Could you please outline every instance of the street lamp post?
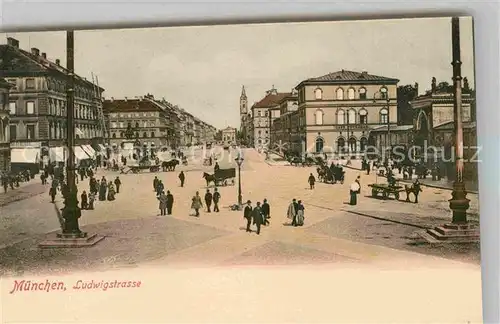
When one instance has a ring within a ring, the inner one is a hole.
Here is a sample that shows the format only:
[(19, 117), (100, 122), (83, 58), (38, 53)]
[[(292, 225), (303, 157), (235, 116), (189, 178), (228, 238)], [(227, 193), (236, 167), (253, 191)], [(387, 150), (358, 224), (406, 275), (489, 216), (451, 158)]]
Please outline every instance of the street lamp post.
[(67, 31), (67, 68), (68, 72), (67, 79), (67, 135), (68, 157), (66, 168), (67, 174), (67, 190), (64, 196), (64, 207), (62, 211), (62, 215), (65, 221), (64, 223), (62, 236), (66, 236), (81, 237), (86, 235), (80, 231), (79, 226), (80, 209), (78, 207), (77, 190), (75, 182), (75, 156), (74, 152), (75, 138), (74, 115), (74, 85), (75, 81), (74, 68), (74, 31)]
[(469, 199), (466, 198), (467, 193), (465, 189), (465, 185), (463, 179), (464, 164), (463, 159), (463, 143), (462, 110), (462, 80), (461, 71), (460, 50), (460, 33), (459, 18), (455, 16), (452, 20), (452, 36), (453, 58), (452, 62), (453, 70), (454, 92), (454, 124), (456, 167), (456, 175), (452, 193), (452, 199), (449, 200), (450, 208), (453, 211), (452, 224), (467, 224), (467, 217), (466, 212), (469, 207)]
[(238, 166), (238, 210), (241, 210), (243, 204), (242, 203), (242, 198), (241, 179), (241, 166), (243, 162), (244, 159), (242, 158), (240, 154), (239, 154), (237, 158), (235, 160)]

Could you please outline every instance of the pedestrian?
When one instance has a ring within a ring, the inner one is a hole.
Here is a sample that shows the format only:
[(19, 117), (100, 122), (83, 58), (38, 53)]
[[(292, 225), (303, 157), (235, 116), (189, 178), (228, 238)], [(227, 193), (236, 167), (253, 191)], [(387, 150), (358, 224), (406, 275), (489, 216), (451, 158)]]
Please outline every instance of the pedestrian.
[(167, 201), (167, 197), (163, 191), (162, 191), (158, 197), (157, 198), (159, 201), (160, 216), (162, 216), (166, 215)]
[(260, 232), (261, 226), (264, 222), (262, 211), (260, 204), (260, 202), (258, 202), (257, 201), (256, 206), (252, 211), (253, 224), (255, 224), (257, 228), (256, 234), (260, 235)]
[(163, 180), (158, 180), (156, 191), (158, 197), (164, 189), (164, 185), (162, 181)]
[(213, 198), (213, 196), (209, 189), (207, 189), (204, 199), (205, 199), (206, 206), (207, 208), (207, 212), (210, 213), (211, 211), (211, 206)]
[(116, 187), (116, 193), (119, 193), (120, 192), (121, 182), (121, 181), (118, 176), (117, 176), (115, 180), (114, 179), (114, 183)]
[(86, 191), (84, 190), (81, 195), (81, 209), (88, 209), (88, 197)]
[(105, 201), (106, 199), (106, 194), (108, 187), (107, 189), (107, 184), (105, 180), (101, 180), (99, 186), (99, 201)]
[(270, 206), (268, 203), (266, 198), (265, 200), (264, 198), (263, 203), (261, 208), (263, 217), (264, 225), (268, 225), (270, 224), (269, 219), (271, 218), (270, 215)]
[(310, 189), (313, 190), (314, 188), (315, 182), (316, 180), (312, 173), (310, 173), (310, 175), (308, 179), (308, 182), (310, 186)]
[(296, 224), (297, 204), (297, 203), (295, 198), (294, 198), (288, 207), (287, 212), (287, 218), (292, 220), (291, 226), (295, 226)]
[(251, 227), (252, 217), (252, 209), (251, 202), (249, 199), (247, 202), (247, 206), (245, 206), (244, 211), (244, 217), (247, 221), (246, 232), (251, 232), (250, 225)]
[(214, 166), (214, 173), (218, 173), (217, 172), (220, 168), (219, 164), (218, 163), (217, 161)]
[(221, 197), (220, 193), (219, 193), (217, 188), (214, 189), (213, 198), (214, 208), (214, 212), (219, 212), (219, 208), (218, 204)]
[(195, 216), (198, 217), (200, 216), (199, 211), (199, 209), (203, 207), (202, 203), (201, 198), (199, 195), (199, 194), (198, 190), (195, 195), (195, 196), (192, 197), (192, 201), (191, 208), (194, 209), (195, 213), (194, 217)]
[(370, 173), (371, 168), (370, 161), (367, 161), (366, 164), (366, 171), (367, 173), (365, 174), (369, 175)]
[(94, 204), (96, 193), (94, 192), (90, 192), (89, 197), (89, 203), (88, 208), (89, 210), (93, 210), (94, 208)]
[(181, 171), (179, 175), (179, 178), (181, 183), (181, 187), (185, 186), (184, 185), (185, 179), (185, 175), (183, 171)]
[(108, 186), (108, 191), (107, 200), (110, 201), (114, 201), (115, 199), (115, 193), (116, 193), (113, 182), (109, 181)]
[(415, 203), (418, 203), (418, 197), (420, 192), (422, 191), (420, 182), (416, 179), (413, 184), (414, 193), (415, 197)]
[(359, 179), (357, 179), (351, 184), (350, 189), (350, 205), (356, 205), (357, 203), (357, 196), (360, 192), (360, 186)]
[(166, 200), (167, 215), (171, 215), (172, 213), (172, 209), (174, 201), (174, 198), (170, 191), (167, 191)]
[(303, 205), (301, 200), (300, 199), (297, 203), (297, 213), (296, 220), (297, 218), (296, 225), (297, 226), (303, 226), (304, 222), (304, 209), (305, 209)]
[(157, 191), (159, 180), (156, 175), (153, 180), (153, 189), (156, 193)]
[(49, 195), (51, 198), (51, 203), (54, 203), (55, 202), (55, 198), (57, 190), (57, 185), (55, 188), (54, 186), (54, 182), (53, 180), (51, 188), (49, 190)]

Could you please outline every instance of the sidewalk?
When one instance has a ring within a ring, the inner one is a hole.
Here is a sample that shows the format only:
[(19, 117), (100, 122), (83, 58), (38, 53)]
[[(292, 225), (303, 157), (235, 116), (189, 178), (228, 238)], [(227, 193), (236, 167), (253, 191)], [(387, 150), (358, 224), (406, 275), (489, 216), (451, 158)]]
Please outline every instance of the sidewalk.
[(26, 183), (18, 188), (11, 190), (10, 187), (6, 193), (4, 192), (0, 193), (0, 207), (4, 206), (13, 202), (23, 200), (47, 192), (48, 194), (49, 185), (43, 185), (39, 182), (34, 182)]
[[(419, 182), (423, 185), (429, 187), (446, 190), (453, 190), (453, 181), (448, 180), (444, 178), (438, 181), (433, 181), (431, 176), (429, 176), (425, 179), (419, 179)], [(471, 181), (465, 181), (465, 186), (468, 193), (474, 194), (478, 194), (478, 183)], [(346, 168), (352, 169), (354, 170), (367, 172), (361, 169), (361, 161), (357, 160), (352, 160), (350, 165), (342, 165)], [(399, 174), (397, 170), (395, 170), (394, 174), (397, 180), (404, 183), (411, 183), (417, 178), (414, 174), (411, 180), (403, 180), (403, 175)]]

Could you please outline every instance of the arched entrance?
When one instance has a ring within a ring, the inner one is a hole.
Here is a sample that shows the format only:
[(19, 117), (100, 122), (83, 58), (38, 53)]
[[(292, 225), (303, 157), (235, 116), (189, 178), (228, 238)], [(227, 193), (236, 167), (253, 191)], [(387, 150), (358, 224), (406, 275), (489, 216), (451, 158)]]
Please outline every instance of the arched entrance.
[(324, 145), (324, 141), (323, 138), (319, 137), (316, 139), (315, 148), (315, 152), (317, 153), (321, 153), (323, 150)]
[(415, 141), (415, 145), (420, 147), (424, 147), (426, 141), (427, 141), (427, 145), (432, 145), (429, 141), (430, 137), (430, 133), (428, 119), (425, 113), (424, 112), (420, 112), (417, 119), (417, 123), (416, 132), (414, 140)]
[(349, 148), (349, 152), (356, 152), (356, 144), (357, 142), (355, 138), (354, 137), (350, 137), (352, 138), (349, 138), (348, 144)]

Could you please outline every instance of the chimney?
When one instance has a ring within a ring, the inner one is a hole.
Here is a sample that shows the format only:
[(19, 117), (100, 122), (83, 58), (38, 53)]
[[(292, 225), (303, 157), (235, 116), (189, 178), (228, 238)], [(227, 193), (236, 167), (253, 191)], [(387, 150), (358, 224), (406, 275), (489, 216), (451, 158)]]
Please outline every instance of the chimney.
[(40, 52), (38, 48), (33, 48), (35, 47), (31, 48), (31, 54), (35, 56), (39, 56), (40, 54)]
[(47, 56), (45, 52), (44, 52), (40, 55), (42, 55), (43, 59), (47, 59)]
[(10, 45), (16, 48), (19, 48), (19, 41), (16, 39), (11, 37), (7, 37), (7, 41), (8, 45)]
[(124, 98), (125, 103), (128, 99), (127, 97), (124, 97)]
[(362, 75), (366, 75), (369, 73), (366, 71), (362, 71)]
[(111, 97), (111, 100), (109, 101), (113, 102), (114, 101), (114, 97)]
[(55, 62), (56, 65), (59, 66), (60, 66), (60, 59), (56, 59)]

